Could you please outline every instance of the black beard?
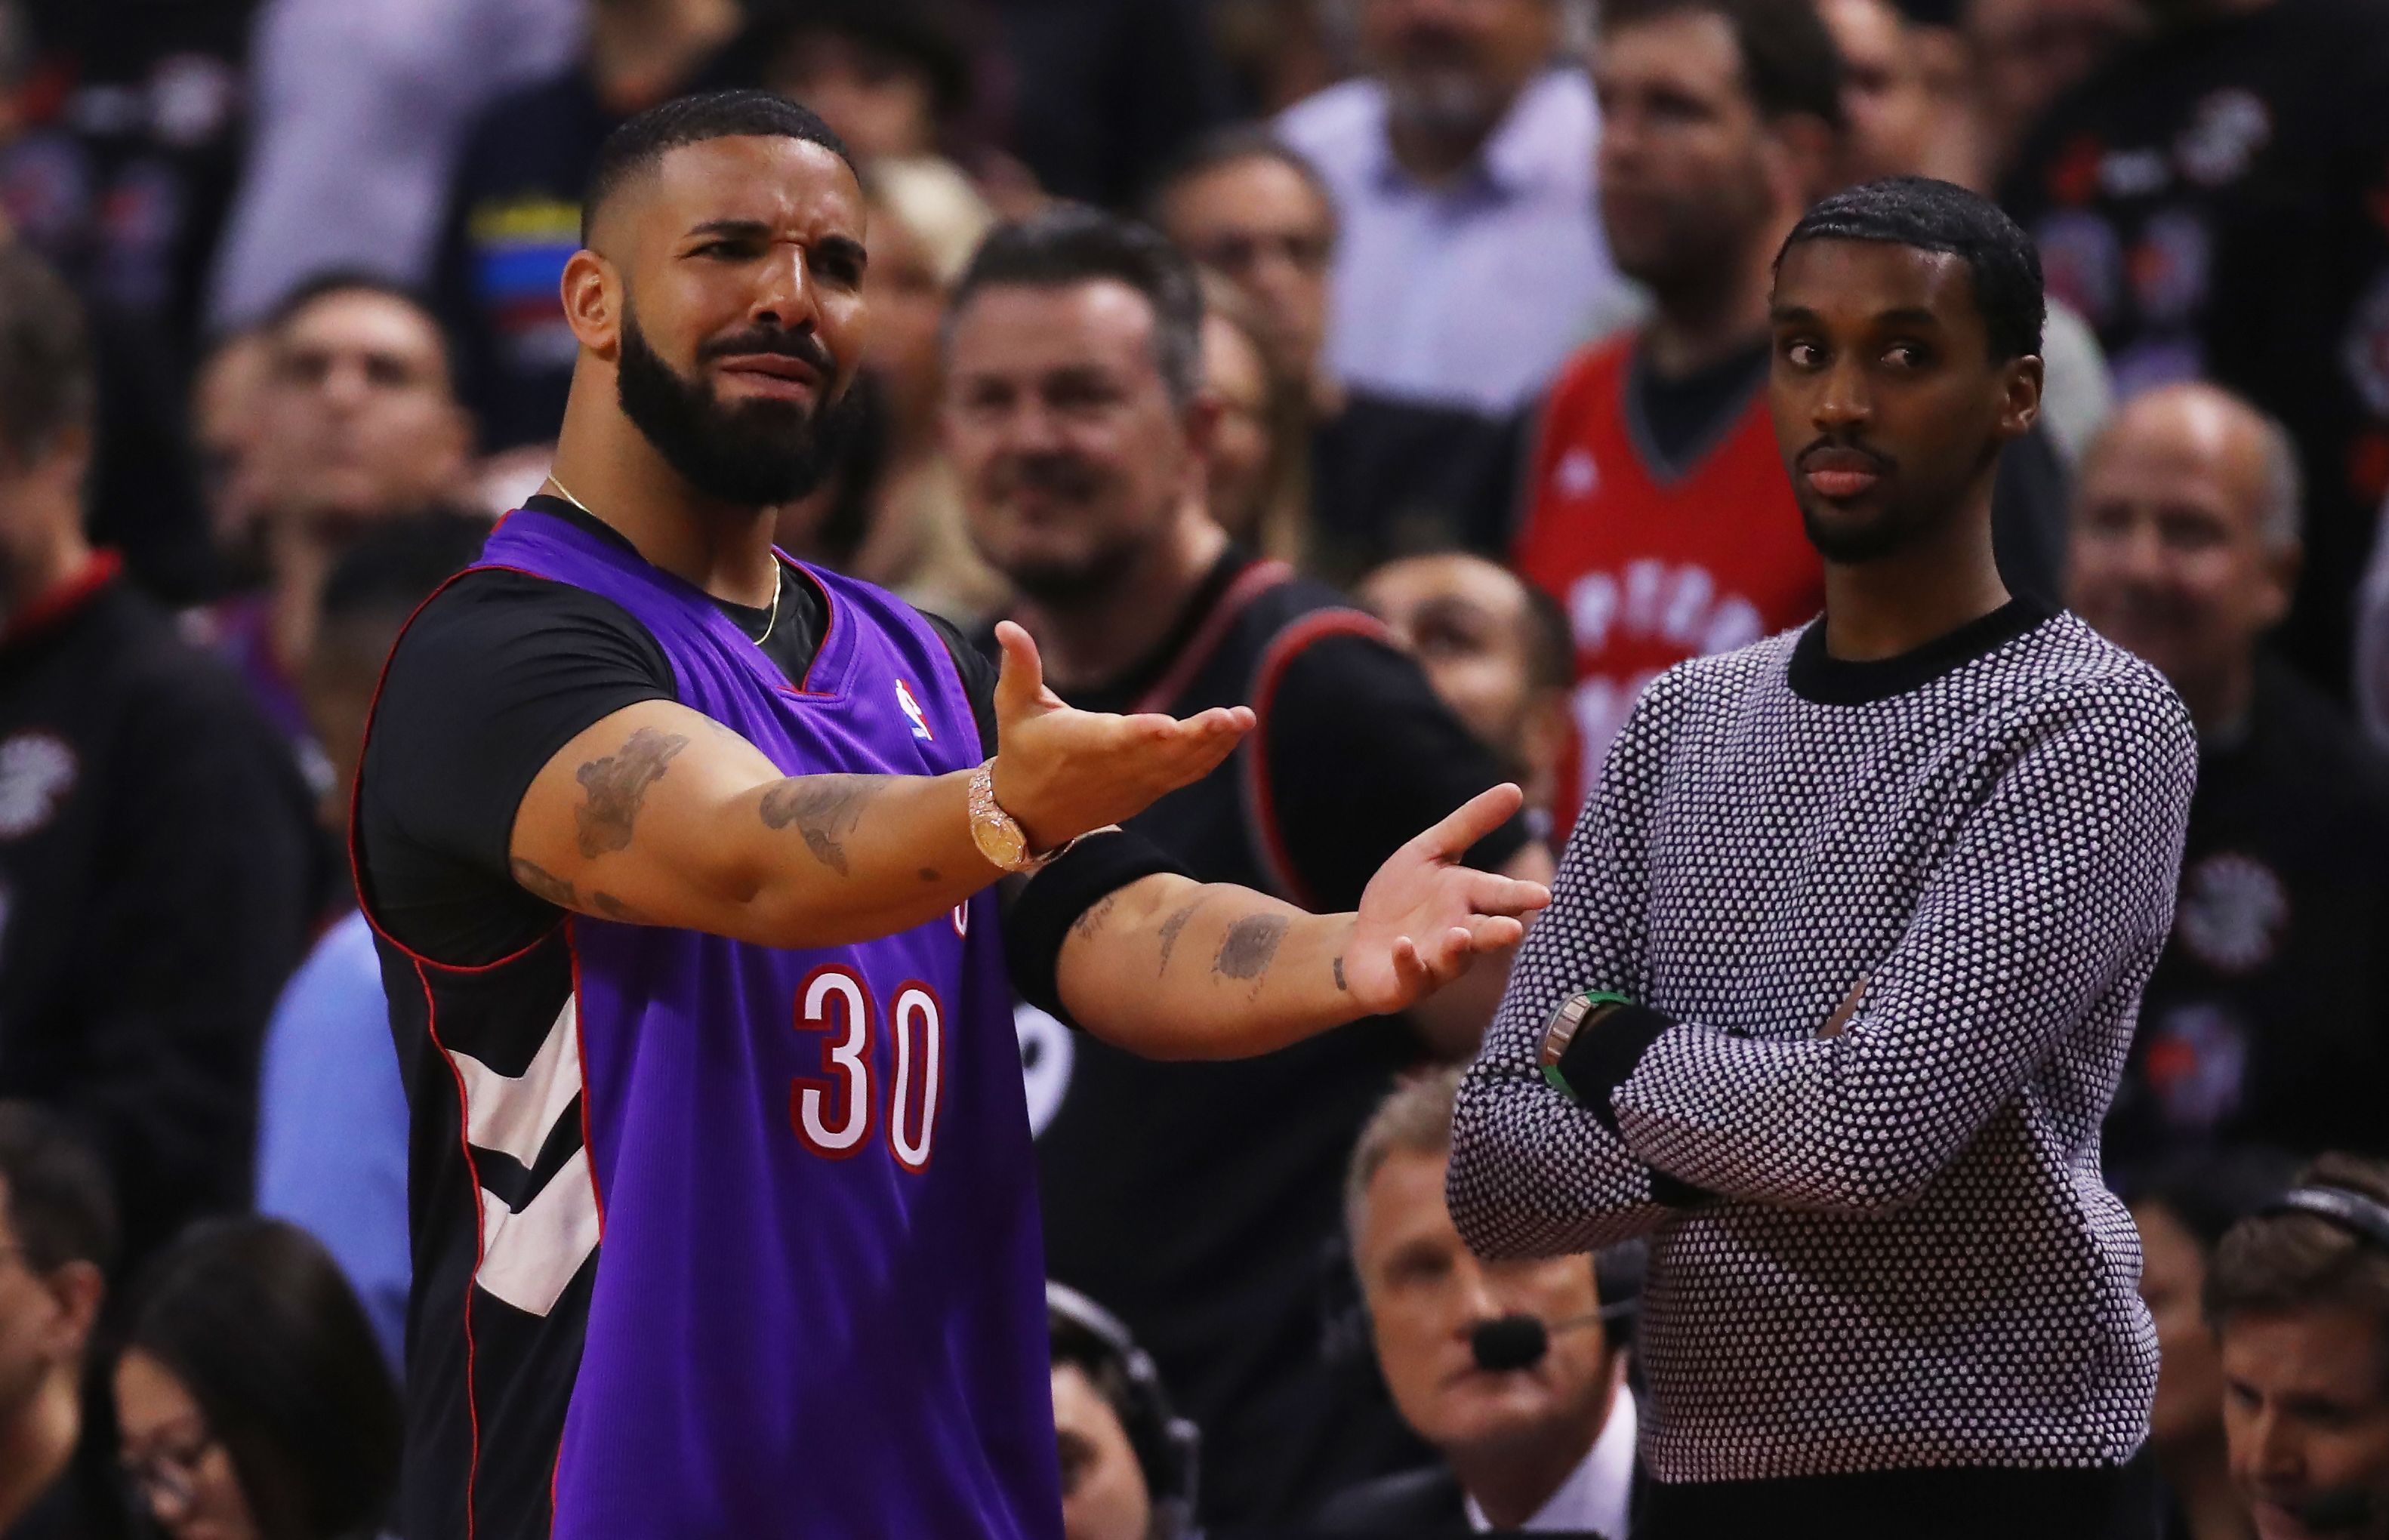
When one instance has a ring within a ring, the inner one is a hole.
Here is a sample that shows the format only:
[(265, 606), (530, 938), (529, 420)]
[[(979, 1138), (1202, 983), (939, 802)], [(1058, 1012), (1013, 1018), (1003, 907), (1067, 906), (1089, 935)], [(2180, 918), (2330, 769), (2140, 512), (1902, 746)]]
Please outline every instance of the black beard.
[(850, 389), (816, 410), (789, 402), (756, 400), (725, 408), (701, 382), (682, 375), (652, 349), (626, 307), (618, 370), (618, 400), (624, 414), (680, 476), (703, 495), (736, 506), (761, 508), (793, 502), (817, 490), (837, 467), (855, 431), (861, 410)]

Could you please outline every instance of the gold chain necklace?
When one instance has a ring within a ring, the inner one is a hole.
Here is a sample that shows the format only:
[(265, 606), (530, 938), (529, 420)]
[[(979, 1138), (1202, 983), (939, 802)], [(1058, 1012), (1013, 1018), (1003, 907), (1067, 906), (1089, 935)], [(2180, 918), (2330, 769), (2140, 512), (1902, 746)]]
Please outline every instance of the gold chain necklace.
[[(781, 602), (785, 575), (778, 558), (773, 554), (774, 591), (765, 630), (760, 636), (750, 639), (759, 648), (766, 643), (775, 628)], [(598, 517), (591, 508), (580, 499), (551, 471), (547, 478), (565, 501), (592, 518)]]

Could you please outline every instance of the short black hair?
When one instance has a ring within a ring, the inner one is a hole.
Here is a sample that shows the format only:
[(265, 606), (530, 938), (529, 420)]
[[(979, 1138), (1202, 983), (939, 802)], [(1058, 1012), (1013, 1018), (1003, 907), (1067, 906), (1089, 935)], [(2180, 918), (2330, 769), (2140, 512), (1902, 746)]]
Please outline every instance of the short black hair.
[(853, 155), (835, 131), (813, 110), (765, 90), (740, 88), (682, 95), (641, 111), (614, 129), (602, 143), (592, 164), (582, 201), (580, 239), (586, 246), (600, 210), (627, 181), (652, 167), (671, 149), (724, 137), (784, 137), (819, 145), (837, 155), (861, 180)]
[(1846, 124), (1843, 95), (1844, 67), (1841, 54), (1812, 0), (1603, 0), (1599, 24), (1604, 34), (1686, 13), (1717, 15), (1726, 20), (1734, 35), (1742, 61), (1743, 83), (1760, 116), (1769, 121), (1796, 113), (1813, 117), (1839, 130)]
[(364, 294), (384, 298), (415, 312), (437, 339), (453, 385), (456, 371), (455, 346), (432, 301), (424, 291), (402, 281), (366, 268), (340, 267), (320, 271), (306, 277), (286, 291), (258, 322), (256, 333), (271, 341), (313, 305), (326, 299), (347, 294)]
[(120, 1241), (118, 1215), (108, 1174), (89, 1144), (57, 1113), (27, 1101), (0, 1101), (0, 1186), (4, 1186), (8, 1224), (30, 1268), (45, 1273), (71, 1262), (89, 1262), (104, 1272), (114, 1265)]
[(1266, 124), (1236, 122), (1200, 135), (1166, 161), (1151, 181), (1143, 205), (1148, 221), (1156, 228), (1163, 228), (1166, 201), (1179, 187), (1223, 167), (1249, 160), (1270, 160), (1294, 172), (1325, 209), (1332, 228), (1341, 223), (1335, 194), (1315, 164)]
[(140, 1349), (181, 1382), (230, 1457), (243, 1494), (266, 1540), (367, 1533), (384, 1517), (399, 1471), (402, 1419), (398, 1394), (362, 1306), (334, 1259), (310, 1234), (287, 1221), (253, 1216), (202, 1221), (151, 1260), (136, 1278), (121, 1323), (122, 1347)]
[(1820, 240), (1854, 240), (1892, 244), (1960, 257), (1970, 272), (1976, 307), (1984, 319), (1994, 363), (2039, 353), (2047, 308), (2042, 270), (2036, 246), (2018, 224), (1990, 200), (1951, 183), (1918, 176), (1897, 176), (1865, 184), (1831, 195), (1809, 210), (1788, 235), (1774, 260), (1779, 270), (1784, 253), (1799, 243)]
[(31, 465), (51, 452), (62, 434), (92, 426), (96, 402), (96, 363), (84, 310), (74, 291), (54, 268), (21, 242), (0, 245), (0, 449), (20, 465)]
[(327, 623), (351, 617), (394, 614), (402, 619), (451, 577), (476, 561), (492, 528), (490, 519), (454, 510), (435, 509), (377, 525), (341, 555), (326, 580), (320, 611)]
[(1150, 226), (1083, 205), (1064, 203), (991, 231), (955, 283), (946, 312), (947, 335), (978, 291), (996, 286), (1062, 288), (1102, 280), (1120, 281), (1142, 295), (1153, 309), (1156, 363), (1173, 401), (1182, 406), (1194, 398), (1202, 384), (1201, 339), (1205, 306), (1196, 269), (1184, 254)]
[(951, 123), (969, 111), (975, 95), (971, 37), (963, 16), (942, 0), (750, 0), (749, 10), (755, 19), (735, 55), (754, 70), (770, 71), (788, 46), (800, 37), (824, 33), (847, 39), (918, 70), (929, 87), (933, 113), (941, 123)]

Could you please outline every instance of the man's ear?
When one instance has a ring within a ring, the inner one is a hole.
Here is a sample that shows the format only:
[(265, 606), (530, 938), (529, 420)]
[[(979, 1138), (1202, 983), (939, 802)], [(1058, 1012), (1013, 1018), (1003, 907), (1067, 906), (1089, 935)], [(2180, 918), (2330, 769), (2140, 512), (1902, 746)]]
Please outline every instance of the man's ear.
[(568, 260), (561, 282), (561, 296), (566, 318), (581, 346), (611, 363), (619, 354), (623, 289), (619, 272), (609, 261), (589, 248), (581, 248)]
[(2038, 419), (2044, 381), (2044, 363), (2038, 355), (2026, 354), (2002, 364), (2003, 390), (1997, 421), (1998, 432), (2002, 441), (2011, 441), (2025, 436)]
[(105, 1292), (104, 1276), (98, 1266), (87, 1260), (70, 1261), (43, 1275), (43, 1282), (58, 1309), (45, 1330), (44, 1346), (53, 1362), (71, 1363), (82, 1358), (96, 1322)]
[(2262, 606), (2261, 617), (2264, 628), (2268, 629), (2281, 621), (2290, 611), (2304, 562), (2303, 543), (2293, 541), (2287, 544), (2267, 550), (2261, 557), (2268, 589)]

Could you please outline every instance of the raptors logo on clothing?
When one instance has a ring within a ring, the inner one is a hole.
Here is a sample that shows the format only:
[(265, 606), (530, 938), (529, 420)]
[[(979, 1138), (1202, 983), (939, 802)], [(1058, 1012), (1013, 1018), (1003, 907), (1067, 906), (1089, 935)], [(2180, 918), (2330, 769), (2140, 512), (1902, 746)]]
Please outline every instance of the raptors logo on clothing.
[(1530, 470), (1527, 520), (1514, 553), (1517, 569), (1557, 597), (1568, 611), (1576, 653), (1576, 764), (1561, 814), (1565, 824), (1597, 779), (1610, 741), (1644, 685), (1661, 670), (1685, 659), (1736, 648), (1813, 617), (1822, 604), (1820, 563), (1805, 538), (1760, 393), (1763, 363), (1677, 464), (1659, 452), (1641, 404), (1645, 364), (1632, 337), (1598, 345), (1578, 357), (1559, 378), (1545, 410)]

